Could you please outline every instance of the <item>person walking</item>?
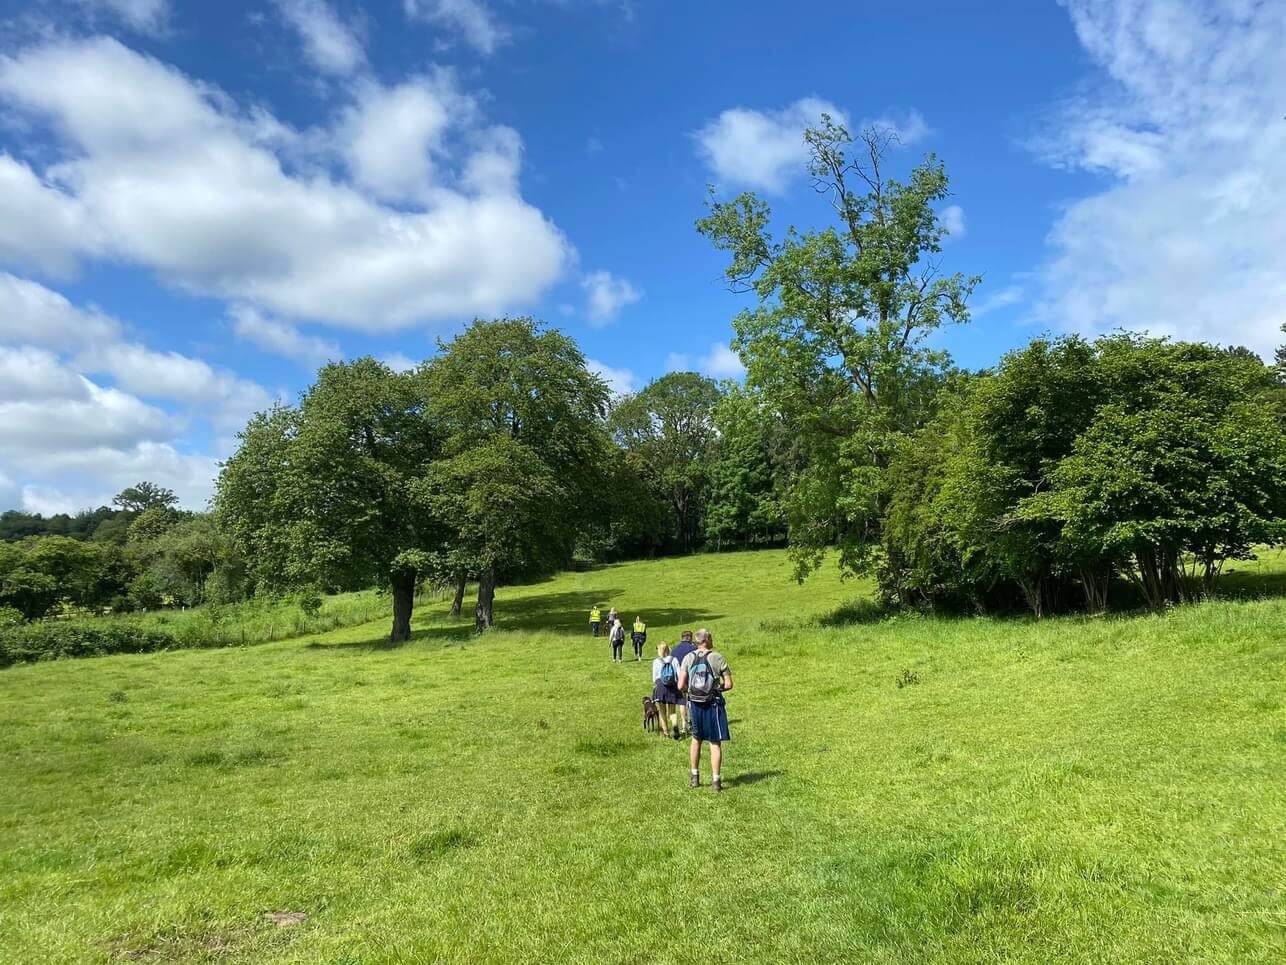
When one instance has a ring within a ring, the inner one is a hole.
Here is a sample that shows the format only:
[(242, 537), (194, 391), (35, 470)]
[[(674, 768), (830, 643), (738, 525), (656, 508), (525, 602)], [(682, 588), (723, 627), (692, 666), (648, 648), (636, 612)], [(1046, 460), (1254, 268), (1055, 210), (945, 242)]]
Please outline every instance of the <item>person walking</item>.
[[(688, 654), (695, 651), (696, 647), (693, 641), (693, 630), (684, 630), (681, 634), (681, 641), (672, 648), (671, 655), (680, 666)], [(688, 706), (686, 700), (681, 698), (677, 707), (680, 720), (680, 728), (683, 733), (690, 733), (690, 728), (688, 714)]]
[(646, 625), (640, 616), (636, 615), (631, 636), (632, 643), (636, 657), (636, 661), (641, 661), (642, 654), (644, 645), (646, 641)]
[(608, 616), (608, 628), (610, 629), (619, 619), (619, 614), (617, 609), (614, 605), (610, 610)]
[(724, 694), (734, 688), (731, 671), (724, 657), (714, 650), (712, 636), (707, 629), (699, 629), (696, 634), (696, 651), (687, 655), (680, 666), (678, 686), (687, 696), (692, 738), (690, 753), (690, 787), (700, 787), (699, 769), (702, 745), (708, 743), (710, 747), (711, 788), (718, 793), (723, 789), (721, 779), (722, 744), (730, 739)]
[(625, 631), (623, 625), (618, 619), (611, 624), (609, 634), (614, 662), (621, 662), (624, 642), (625, 638)]
[(652, 678), (654, 683), (653, 700), (657, 706), (662, 732), (667, 737), (679, 740), (680, 736), (677, 709), (682, 700), (678, 685), (679, 662), (670, 654), (670, 649), (666, 641), (657, 644), (657, 655), (652, 664)]
[(599, 637), (601, 624), (601, 612), (599, 606), (596, 604), (590, 609), (589, 620), (592, 636), (595, 638)]

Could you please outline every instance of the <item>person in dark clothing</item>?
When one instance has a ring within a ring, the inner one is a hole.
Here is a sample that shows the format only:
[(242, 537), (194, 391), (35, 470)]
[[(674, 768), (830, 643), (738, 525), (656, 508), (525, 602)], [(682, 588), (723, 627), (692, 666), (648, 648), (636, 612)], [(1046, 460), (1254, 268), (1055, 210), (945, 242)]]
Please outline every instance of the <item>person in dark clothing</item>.
[(617, 619), (611, 626), (609, 637), (612, 648), (613, 662), (622, 662), (623, 647), (625, 639), (625, 630), (623, 624)]

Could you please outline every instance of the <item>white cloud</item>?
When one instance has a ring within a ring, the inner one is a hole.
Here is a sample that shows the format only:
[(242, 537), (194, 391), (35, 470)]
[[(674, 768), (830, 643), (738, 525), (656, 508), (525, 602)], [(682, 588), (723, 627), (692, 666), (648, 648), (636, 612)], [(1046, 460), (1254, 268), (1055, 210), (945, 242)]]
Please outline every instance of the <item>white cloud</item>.
[(277, 9), (284, 21), (299, 34), (306, 58), (321, 71), (338, 75), (350, 75), (365, 64), (365, 54), (362, 42), (354, 28), (342, 21), (332, 6), (324, 0), (276, 0)]
[(709, 352), (700, 360), (699, 367), (702, 374), (715, 379), (725, 378), (738, 379), (744, 376), (745, 368), (739, 357), (726, 343), (715, 343), (711, 347)]
[(1049, 235), (1052, 257), (1042, 270), (1038, 322), (1090, 334), (1121, 327), (1208, 341), (1243, 344), (1267, 355), (1276, 343), (1286, 301), (1286, 114), (1280, 94), (1286, 85), (1286, 4), (1221, 0), (1065, 0), (1077, 37), (1101, 70), (1099, 90), (1064, 104), (1053, 127), (1034, 145), (1043, 158), (1057, 165), (1099, 172), (1111, 180), (1109, 187), (1067, 205)]
[(0, 153), (0, 251), (0, 260), (34, 268), (47, 274), (64, 276), (73, 272), (79, 252), (92, 251), (99, 247), (99, 239), (92, 237), (82, 209), (74, 200), (46, 183), (26, 164), (4, 153)]
[[(117, 388), (141, 397), (180, 402), (200, 409), (218, 429), (240, 428), (254, 411), (265, 408), (272, 399), (259, 385), (174, 351), (160, 352), (123, 340), (124, 325), (98, 310), (78, 308), (61, 294), (29, 280), (0, 272), (0, 343), (21, 343), (17, 348), (0, 348), (7, 355), (11, 368), (0, 372), (0, 395), (8, 386), (21, 385), (21, 374), (12, 368), (19, 356), (27, 360), (29, 378), (44, 378), (57, 369), (61, 385), (71, 379), (81, 381), (82, 374), (105, 374), (111, 376)], [(73, 369), (65, 369), (56, 355), (45, 348), (74, 356)]]
[[(0, 192), (0, 254), (16, 257), (6, 231), (17, 240), (51, 213), (83, 230), (63, 231), (44, 241), (43, 262), (100, 256), (138, 264), (191, 291), (240, 300), (288, 317), (307, 318), (369, 331), (387, 331), (432, 319), (495, 314), (536, 299), (560, 276), (574, 253), (561, 232), (514, 191), (515, 135), (506, 128), (465, 130), (482, 147), (458, 159), (462, 173), (456, 185), (436, 187), (430, 199), (413, 208), (391, 208), (321, 173), (330, 154), (314, 157), (313, 173), (290, 174), (265, 140), (267, 131), (284, 138), (285, 127), (264, 113), (239, 115), (229, 97), (108, 39), (48, 43), (0, 60), (0, 99), (47, 123), (60, 142), (62, 157), (16, 197)], [(323, 150), (340, 152), (338, 142)]]
[(1019, 284), (1011, 284), (992, 292), (983, 291), (982, 296), (979, 300), (970, 304), (970, 314), (973, 319), (977, 319), (1001, 309), (1022, 302), (1026, 296), (1026, 290)]
[(745, 368), (737, 354), (725, 343), (713, 343), (707, 353), (694, 361), (694, 357), (686, 353), (672, 352), (667, 355), (664, 365), (666, 372), (690, 372), (695, 371), (710, 378), (717, 379), (727, 378), (740, 379), (745, 375)]
[(404, 0), (404, 10), (409, 17), (433, 23), (460, 34), (464, 40), (481, 53), (489, 55), (508, 39), (508, 32), (482, 0)]
[(860, 125), (860, 129), (873, 129), (891, 136), (902, 146), (909, 147), (928, 137), (933, 132), (919, 111), (912, 109), (903, 114), (888, 113), (877, 118), (864, 118)]
[(433, 184), (433, 153), (442, 153), (444, 136), (452, 122), (452, 115), (472, 110), (472, 103), (455, 91), (447, 76), (443, 75), (437, 79), (417, 78), (392, 87), (369, 83), (361, 85), (356, 103), (347, 112), (341, 128), (348, 165), (357, 183), (369, 189), (379, 197), (394, 201), (426, 198)]
[(251, 306), (235, 305), (229, 311), (237, 337), (250, 342), (266, 352), (293, 360), (306, 367), (315, 368), (331, 360), (341, 360), (344, 354), (336, 341), (302, 334), (296, 326), (266, 316)]
[(947, 232), (947, 240), (964, 238), (966, 232), (966, 224), (965, 215), (962, 207), (958, 205), (949, 205), (940, 212), (940, 222)]
[(174, 401), (198, 408), (207, 413), (216, 429), (227, 431), (241, 429), (252, 414), (268, 407), (272, 401), (271, 395), (255, 383), (214, 368), (206, 362), (171, 351), (156, 351), (139, 344), (116, 343), (81, 353), (75, 360), (76, 367), (83, 372), (109, 374), (118, 387), (143, 398)]
[(64, 296), (37, 283), (0, 271), (0, 341), (32, 343), (53, 348), (86, 347), (119, 340), (122, 328), (118, 321), (95, 310), (76, 309)]
[(135, 30), (145, 33), (157, 33), (164, 29), (167, 23), (170, 13), (168, 0), (80, 0), (81, 5), (92, 10), (100, 10), (111, 14)]
[(35, 403), (45, 400), (88, 399), (90, 394), (87, 384), (75, 373), (64, 367), (53, 353), (30, 346), (0, 347), (0, 403), (29, 401)]
[[(93, 447), (130, 447), (148, 439), (171, 436), (178, 424), (169, 414), (115, 388), (104, 388), (62, 365), (52, 353), (26, 347), (0, 347), (0, 453), (23, 468), (42, 460), (55, 459)], [(25, 366), (27, 375), (16, 374)]]
[(399, 352), (392, 352), (385, 355), (381, 358), (382, 362), (391, 369), (396, 372), (405, 372), (410, 371), (418, 367), (420, 363), (406, 354)]
[(87, 448), (52, 458), (39, 457), (31, 462), (33, 467), (55, 475), (54, 482), (28, 483), (22, 487), (22, 504), (27, 511), (47, 514), (74, 511), (108, 504), (115, 493), (128, 486), (145, 479), (174, 490), (184, 508), (203, 509), (212, 495), (219, 468), (217, 460), (209, 456), (184, 453), (168, 443), (142, 442), (128, 448)]
[(720, 180), (775, 193), (783, 192), (791, 179), (806, 174), (808, 150), (802, 136), (806, 128), (817, 123), (823, 113), (827, 113), (838, 123), (846, 123), (845, 115), (830, 102), (811, 97), (799, 100), (780, 111), (762, 111), (739, 107), (726, 110), (696, 133), (699, 153)]
[(21, 487), (9, 476), (0, 469), (0, 511), (16, 508), (21, 504)]
[(600, 270), (585, 275), (581, 281), (581, 285), (586, 294), (588, 318), (593, 325), (600, 326), (606, 324), (615, 318), (624, 307), (637, 302), (642, 298), (643, 292), (631, 284), (628, 280), (613, 275), (609, 272)]
[(595, 359), (587, 358), (586, 363), (590, 371), (600, 376), (604, 380), (615, 395), (624, 395), (636, 391), (639, 380), (635, 373), (627, 369), (615, 368)]

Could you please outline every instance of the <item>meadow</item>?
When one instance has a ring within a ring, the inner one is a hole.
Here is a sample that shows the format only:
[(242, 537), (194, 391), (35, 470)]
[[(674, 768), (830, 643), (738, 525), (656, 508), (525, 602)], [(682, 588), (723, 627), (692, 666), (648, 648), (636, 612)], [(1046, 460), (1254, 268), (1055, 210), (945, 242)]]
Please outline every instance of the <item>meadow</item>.
[[(615, 962), (1052, 962), (1280, 962), (1286, 955), (1286, 604), (1286, 558), (1236, 565), (1225, 586), (1234, 597), (1143, 615), (1045, 620), (884, 616), (870, 603), (870, 587), (827, 570), (798, 587), (781, 552), (764, 551), (619, 564), (498, 591), (498, 629), (479, 638), (438, 599), (420, 606), (411, 643), (388, 648), (386, 619), (261, 645), (19, 665), (0, 672), (0, 958), (4, 962)], [(607, 641), (589, 638), (586, 613), (594, 601), (648, 619), (651, 643), (708, 625), (735, 672), (724, 794), (687, 788), (686, 748), (641, 732), (639, 699), (650, 689), (649, 662), (611, 665)]]

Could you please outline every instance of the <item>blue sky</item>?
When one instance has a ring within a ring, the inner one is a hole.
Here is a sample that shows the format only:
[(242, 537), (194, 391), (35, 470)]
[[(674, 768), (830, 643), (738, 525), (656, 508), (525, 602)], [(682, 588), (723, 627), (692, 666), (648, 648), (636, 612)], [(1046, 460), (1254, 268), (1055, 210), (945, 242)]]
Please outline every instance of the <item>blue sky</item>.
[(723, 259), (692, 229), (710, 183), (723, 195), (753, 188), (770, 200), (778, 226), (819, 224), (828, 214), (804, 177), (800, 129), (825, 109), (857, 126), (892, 126), (904, 141), (890, 163), (903, 172), (930, 150), (945, 160), (952, 182), (944, 268), (983, 275), (972, 324), (942, 337), (960, 363), (981, 368), (1039, 332), (1138, 329), (1272, 350), (1286, 301), (1286, 3), (1249, 0), (1100, 0), (888, 3), (653, 2), (638, 0), (228, 0), (218, 4), (164, 0), (0, 0), (0, 506), (48, 512), (94, 506), (141, 477), (174, 487), (189, 506), (202, 506), (247, 414), (300, 391), (322, 360), (370, 353), (401, 366), (422, 358), (471, 317), (530, 312), (571, 333), (617, 389), (630, 389), (677, 367), (736, 377), (729, 321), (743, 303), (722, 287)]

